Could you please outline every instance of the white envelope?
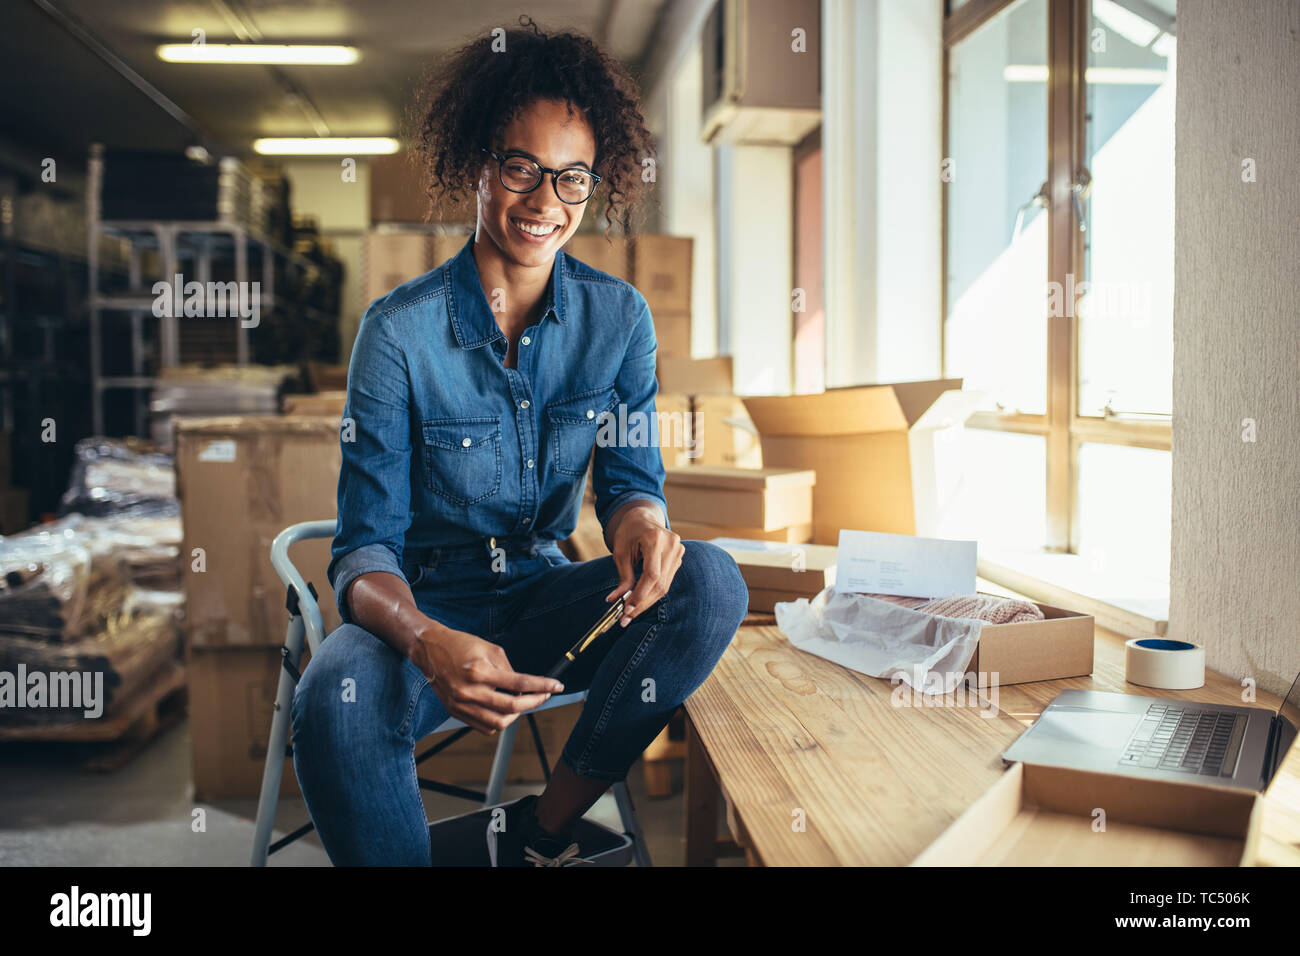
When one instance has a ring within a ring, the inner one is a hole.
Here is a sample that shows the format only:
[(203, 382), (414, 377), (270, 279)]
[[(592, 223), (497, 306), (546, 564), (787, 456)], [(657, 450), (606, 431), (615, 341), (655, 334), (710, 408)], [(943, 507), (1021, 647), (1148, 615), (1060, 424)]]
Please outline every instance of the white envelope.
[(882, 594), (916, 597), (935, 598), (976, 593), (977, 542), (926, 538), (905, 535), (853, 530), (840, 530), (836, 590), (843, 593)]

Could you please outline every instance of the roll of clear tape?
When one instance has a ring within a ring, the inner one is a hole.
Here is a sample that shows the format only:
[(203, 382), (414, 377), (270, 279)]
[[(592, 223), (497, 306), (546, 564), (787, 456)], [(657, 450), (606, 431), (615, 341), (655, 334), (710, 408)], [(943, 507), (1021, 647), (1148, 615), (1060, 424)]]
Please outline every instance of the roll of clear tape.
[(1154, 688), (1176, 690), (1194, 689), (1203, 686), (1205, 681), (1205, 655), (1203, 647), (1189, 642), (1165, 639), (1143, 638), (1127, 640), (1126, 645), (1126, 680), (1131, 683)]

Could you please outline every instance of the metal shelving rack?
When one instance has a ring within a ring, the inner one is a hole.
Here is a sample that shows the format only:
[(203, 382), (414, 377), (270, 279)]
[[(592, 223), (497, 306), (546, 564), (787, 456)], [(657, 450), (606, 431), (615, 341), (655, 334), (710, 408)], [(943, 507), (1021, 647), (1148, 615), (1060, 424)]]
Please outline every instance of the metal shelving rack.
[[(141, 254), (147, 249), (158, 251), (160, 278), (170, 283), (179, 272), (187, 281), (210, 282), (214, 256), (227, 256), (233, 265), (235, 283), (250, 282), (250, 253), (256, 250), (260, 259), (260, 307), (263, 318), (276, 308), (275, 267), (277, 257), (304, 271), (320, 266), (233, 218), (198, 221), (168, 220), (104, 220), (100, 212), (104, 170), (104, 147), (94, 144), (88, 166), (87, 199), (88, 239), (87, 245), (89, 326), (94, 433), (104, 433), (104, 392), (115, 388), (135, 391), (136, 434), (146, 434), (147, 392), (156, 386), (159, 378), (146, 373), (145, 316), (151, 315), (155, 298), (144, 286)], [(103, 375), (103, 312), (127, 312), (130, 318), (131, 350), (131, 375)], [(99, 237), (110, 236), (129, 241), (129, 291), (105, 294), (100, 288)], [(180, 365), (180, 338), (179, 315), (159, 316), (157, 367), (161, 369)], [(236, 325), (236, 364), (244, 366), (250, 362), (249, 330), (237, 315), (231, 319)], [(195, 272), (184, 275), (180, 264), (192, 260)], [(295, 303), (297, 308), (334, 320), (316, 309)]]

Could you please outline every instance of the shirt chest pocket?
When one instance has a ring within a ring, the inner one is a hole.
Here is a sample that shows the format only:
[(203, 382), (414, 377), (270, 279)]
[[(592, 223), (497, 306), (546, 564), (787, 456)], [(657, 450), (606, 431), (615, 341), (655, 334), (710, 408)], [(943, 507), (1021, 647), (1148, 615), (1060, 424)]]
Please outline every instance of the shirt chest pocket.
[(553, 464), (557, 472), (577, 476), (585, 475), (589, 459), (599, 435), (604, 442), (617, 441), (616, 412), (619, 397), (613, 387), (605, 387), (554, 402), (546, 407), (551, 436)]
[(500, 418), (494, 416), (423, 421), (425, 479), (429, 490), (457, 506), (465, 506), (480, 502), (498, 493), (501, 485), (502, 463)]

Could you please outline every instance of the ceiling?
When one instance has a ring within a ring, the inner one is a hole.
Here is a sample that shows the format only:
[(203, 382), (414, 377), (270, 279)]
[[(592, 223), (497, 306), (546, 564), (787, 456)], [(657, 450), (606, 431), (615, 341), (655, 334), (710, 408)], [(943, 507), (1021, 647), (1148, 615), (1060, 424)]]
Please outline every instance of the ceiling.
[[(212, 152), (246, 154), (259, 136), (377, 136), (397, 134), (401, 112), (419, 78), (436, 56), (496, 26), (513, 27), (525, 11), (544, 29), (572, 27), (587, 33), (637, 73), (652, 44), (665, 0), (347, 0), (4, 0), (0, 24), (0, 140), (38, 154), (84, 157), (92, 141), (115, 147), (175, 149), (202, 142)], [(193, 65), (164, 63), (155, 54), (160, 43), (190, 43), (195, 29), (203, 29), (207, 42), (334, 43), (358, 46), (360, 61), (348, 66)], [(133, 73), (163, 96), (158, 103), (123, 74)]]

